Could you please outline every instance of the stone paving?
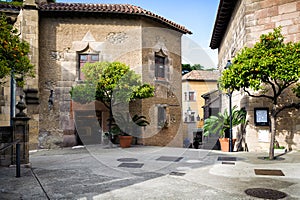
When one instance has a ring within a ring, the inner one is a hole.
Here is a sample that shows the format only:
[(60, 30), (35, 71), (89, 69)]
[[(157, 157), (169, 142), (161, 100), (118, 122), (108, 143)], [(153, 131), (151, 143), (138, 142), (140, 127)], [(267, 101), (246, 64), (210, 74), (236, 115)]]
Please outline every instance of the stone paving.
[[(15, 178), (15, 167), (0, 168), (0, 199), (79, 199), (83, 200), (94, 199), (300, 199), (300, 151), (289, 152), (272, 161), (262, 159), (267, 153), (232, 152), (228, 153), (217, 151), (162, 147), (152, 147), (136, 146), (124, 149), (118, 147), (110, 148), (94, 145), (76, 149), (68, 148), (56, 150), (43, 150), (30, 153), (31, 168), (21, 168), (21, 178)], [(265, 175), (256, 175), (257, 171), (271, 170), (271, 174)], [(283, 175), (279, 176), (277, 171), (281, 171)]]

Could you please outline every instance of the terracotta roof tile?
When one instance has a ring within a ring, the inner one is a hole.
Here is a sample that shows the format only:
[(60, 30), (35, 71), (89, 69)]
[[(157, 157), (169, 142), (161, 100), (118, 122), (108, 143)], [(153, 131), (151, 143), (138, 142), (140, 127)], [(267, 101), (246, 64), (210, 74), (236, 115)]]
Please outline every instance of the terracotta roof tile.
[(0, 10), (5, 12), (6, 11), (20, 11), (21, 7), (20, 6), (16, 6), (9, 4), (4, 3), (0, 3)]
[(38, 5), (39, 10), (43, 12), (48, 12), (46, 11), (53, 12), (88, 12), (93, 13), (91, 12), (98, 13), (119, 13), (133, 15), (139, 15), (144, 16), (150, 18), (175, 29), (176, 30), (186, 34), (192, 34), (192, 32), (184, 27), (161, 16), (155, 14), (151, 12), (140, 7), (128, 4), (93, 4), (73, 3), (42, 3)]
[(212, 71), (198, 70), (194, 70), (186, 74), (182, 77), (182, 80), (195, 80), (212, 81), (217, 81), (220, 75), (219, 71), (216, 70)]

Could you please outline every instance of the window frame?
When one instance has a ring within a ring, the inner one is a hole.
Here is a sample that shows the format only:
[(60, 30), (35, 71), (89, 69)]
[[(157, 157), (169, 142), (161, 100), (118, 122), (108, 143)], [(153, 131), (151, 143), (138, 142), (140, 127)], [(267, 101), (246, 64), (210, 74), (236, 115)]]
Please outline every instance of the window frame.
[(161, 79), (165, 80), (166, 78), (166, 57), (164, 56), (160, 56), (162, 55), (155, 54), (155, 79), (157, 79), (157, 80)]
[[(100, 61), (99, 57), (100, 58), (99, 54), (95, 53), (78, 53), (78, 75), (77, 77), (79, 81), (83, 81), (85, 80), (84, 75), (81, 70), (82, 67), (87, 63), (93, 63), (98, 62)], [(81, 59), (83, 56), (87, 56), (87, 58), (86, 59), (82, 61)], [(97, 56), (98, 59), (93, 59), (94, 56)]]

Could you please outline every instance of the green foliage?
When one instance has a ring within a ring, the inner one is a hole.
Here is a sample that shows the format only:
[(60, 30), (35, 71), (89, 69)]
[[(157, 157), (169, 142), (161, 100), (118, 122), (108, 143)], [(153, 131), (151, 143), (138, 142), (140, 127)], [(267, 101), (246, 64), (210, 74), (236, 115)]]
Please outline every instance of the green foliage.
[(82, 104), (90, 103), (91, 102), (95, 100), (95, 98), (96, 88), (94, 84), (88, 82), (84, 84), (80, 84), (72, 87), (70, 93), (71, 96), (73, 101), (78, 102)]
[(148, 84), (144, 84), (142, 85), (140, 80), (140, 76), (137, 74), (126, 65), (122, 63), (118, 62), (114, 62), (112, 63), (108, 63), (104, 66), (102, 70), (103, 70), (99, 80), (98, 81), (96, 95), (96, 99), (101, 101), (107, 105), (116, 102), (124, 102), (124, 101), (128, 102), (132, 100), (137, 98), (141, 99), (151, 97), (154, 95), (154, 87)]
[[(300, 80), (300, 72), (299, 68), (300, 64), (300, 43), (284, 43), (284, 38), (281, 32), (281, 28), (275, 28), (273, 33), (263, 34), (260, 38), (260, 42), (256, 43), (253, 48), (246, 47), (234, 58), (232, 66), (228, 69), (223, 71), (220, 80), (221, 87), (225, 89), (229, 88), (235, 90), (243, 89), (246, 90), (249, 88), (257, 91), (259, 90), (265, 94), (271, 89), (275, 95), (266, 97), (276, 101), (277, 103), (277, 98), (282, 92), (282, 91)], [(295, 92), (298, 90), (292, 90)]]
[(80, 102), (78, 103), (84, 104), (89, 103), (95, 100), (96, 99), (95, 94), (96, 96), (96, 89), (98, 82), (101, 77), (102, 72), (103, 74), (103, 69), (109, 65), (109, 63), (107, 62), (97, 62), (95, 63), (86, 63), (81, 69), (84, 75), (85, 79), (85, 81), (81, 84), (79, 84), (75, 86), (73, 86), (70, 92), (73, 101)]
[(137, 114), (130, 118), (128, 113), (123, 114), (121, 113), (115, 113), (114, 118), (115, 121), (114, 122), (112, 126), (112, 131), (110, 131), (114, 134), (121, 135), (127, 135), (134, 134), (134, 131), (139, 127), (144, 127), (148, 125), (149, 125), (149, 123), (146, 118), (147, 117), (140, 115), (142, 116), (137, 115)]
[[(295, 43), (289, 42), (284, 44), (284, 38), (281, 32), (281, 27), (273, 29), (274, 31), (260, 36), (260, 41), (255, 44), (253, 48), (246, 47), (234, 58), (232, 66), (222, 72), (222, 75), (219, 81), (221, 88), (233, 90), (243, 90), (251, 97), (266, 98), (272, 101), (271, 120), (271, 125), (276, 123), (276, 118), (279, 113), (285, 109), (290, 108), (294, 108), (299, 109), (300, 103), (290, 102), (278, 104), (279, 98), (283, 95), (286, 90), (292, 91), (296, 97), (300, 98), (300, 72), (299, 68), (300, 64), (300, 42)], [(276, 130), (275, 125), (271, 126), (271, 136), (269, 154), (269, 159), (274, 159), (274, 145)], [(252, 91), (259, 91), (259, 93), (255, 93)]]
[(73, 100), (82, 103), (88, 103), (96, 99), (102, 102), (111, 110), (111, 103), (120, 102), (124, 101), (128, 102), (134, 99), (141, 99), (151, 97), (154, 95), (154, 87), (148, 84), (141, 84), (140, 76), (137, 74), (126, 65), (122, 63), (118, 62), (97, 62), (95, 63), (87, 63), (83, 66), (82, 71), (84, 73), (85, 79), (84, 83), (75, 86), (71, 89), (70, 93)]
[(98, 62), (94, 63), (86, 63), (81, 69), (84, 75), (85, 79), (87, 82), (91, 82), (95, 84), (97, 84), (98, 80), (100, 79), (103, 72), (103, 69), (110, 65), (109, 64), (108, 62)]
[(5, 2), (1, 2), (1, 4), (9, 4), (15, 6), (20, 6), (20, 8), (23, 4), (23, 1), (21, 0), (22, 1), (17, 1)]
[[(211, 116), (207, 119), (205, 121), (203, 129), (204, 129), (204, 136), (207, 136), (211, 134), (218, 134), (221, 136), (219, 137), (224, 137), (225, 131), (226, 130), (230, 128), (230, 116), (227, 111), (227, 108), (224, 112), (224, 113), (219, 112), (217, 115), (218, 116)], [(246, 122), (246, 111), (242, 109), (238, 110), (236, 105), (232, 109), (232, 127), (242, 124), (245, 124)]]
[(0, 16), (0, 44), (1, 42), (0, 49), (0, 85), (4, 83), (4, 79), (11, 75), (11, 71), (13, 71), (16, 81), (18, 86), (24, 86), (24, 78), (28, 76), (30, 77), (34, 77), (34, 66), (30, 62), (29, 58), (27, 57), (29, 52), (29, 45), (26, 41), (21, 41), (17, 33), (18, 33), (17, 29), (14, 29), (12, 25), (8, 23), (5, 15)]
[(200, 65), (201, 64), (196, 64), (192, 66), (189, 64), (182, 64), (182, 75), (183, 75), (193, 70), (204, 70), (211, 71), (216, 69), (214, 68), (205, 69), (204, 66)]

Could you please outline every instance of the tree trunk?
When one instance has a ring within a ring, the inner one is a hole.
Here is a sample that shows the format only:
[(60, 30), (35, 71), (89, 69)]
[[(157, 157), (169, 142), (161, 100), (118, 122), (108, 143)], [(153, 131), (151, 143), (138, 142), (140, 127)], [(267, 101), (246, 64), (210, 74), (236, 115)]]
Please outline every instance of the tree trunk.
[(111, 102), (110, 101), (109, 110), (109, 122), (108, 126), (109, 132), (109, 147), (112, 148), (112, 131), (111, 133), (112, 125), (112, 121), (113, 117), (112, 108)]
[(276, 128), (276, 118), (275, 113), (273, 110), (270, 117), (271, 123), (271, 136), (270, 140), (269, 155), (269, 159), (272, 160), (274, 159), (274, 144), (275, 140)]

